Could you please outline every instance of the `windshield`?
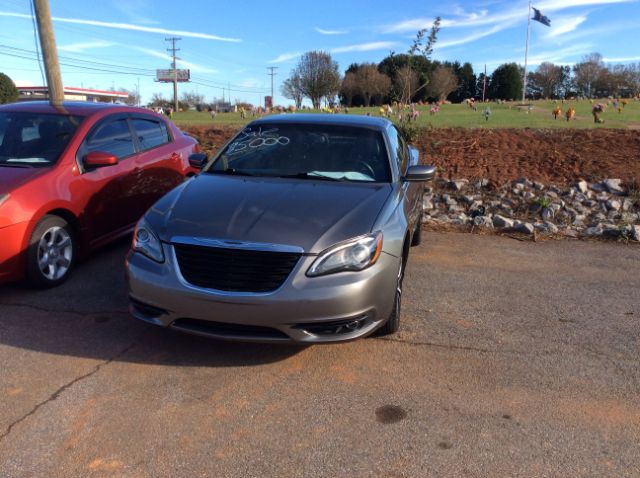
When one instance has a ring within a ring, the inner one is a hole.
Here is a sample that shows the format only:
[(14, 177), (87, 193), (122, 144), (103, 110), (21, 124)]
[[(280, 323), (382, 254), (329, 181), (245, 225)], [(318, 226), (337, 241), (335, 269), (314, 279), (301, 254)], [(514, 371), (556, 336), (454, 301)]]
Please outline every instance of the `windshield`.
[(206, 172), (254, 176), (291, 177), (302, 179), (317, 179), (341, 181), (379, 182), (390, 182), (390, 173), (387, 153), (381, 132), (368, 129), (338, 125), (278, 124), (249, 125), (226, 147)]
[(81, 117), (55, 114), (40, 114), (20, 112), (0, 112), (0, 166), (27, 167), (44, 167), (52, 165), (57, 161), (71, 139), (82, 119)]

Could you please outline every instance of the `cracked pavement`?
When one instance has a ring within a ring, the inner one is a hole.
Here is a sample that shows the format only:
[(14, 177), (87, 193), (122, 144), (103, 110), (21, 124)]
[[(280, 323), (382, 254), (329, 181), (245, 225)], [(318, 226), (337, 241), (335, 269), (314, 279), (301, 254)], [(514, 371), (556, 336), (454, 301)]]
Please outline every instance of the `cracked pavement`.
[(522, 242), (503, 237), (429, 232), (420, 247), (412, 249), (405, 284), (401, 332), (392, 337), (367, 339), (340, 345), (305, 347), (221, 343), (168, 332), (129, 319), (122, 271), (126, 242), (113, 245), (79, 266), (71, 280), (58, 289), (35, 292), (18, 286), (0, 286), (0, 477), (239, 477), (610, 476), (640, 476), (640, 246), (572, 241)]

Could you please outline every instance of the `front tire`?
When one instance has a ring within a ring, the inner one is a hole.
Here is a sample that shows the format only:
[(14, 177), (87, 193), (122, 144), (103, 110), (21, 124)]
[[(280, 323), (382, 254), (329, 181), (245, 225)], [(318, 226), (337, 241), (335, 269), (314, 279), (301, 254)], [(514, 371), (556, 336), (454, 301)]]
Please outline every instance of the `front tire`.
[(27, 280), (32, 287), (39, 288), (50, 288), (62, 284), (69, 276), (75, 262), (76, 252), (76, 245), (72, 229), (68, 222), (59, 216), (47, 215), (37, 224), (31, 236), (27, 252)]
[(420, 245), (422, 240), (422, 222), (420, 217), (417, 222), (416, 228), (412, 237), (411, 246), (411, 247), (415, 247)]
[(400, 260), (399, 272), (397, 278), (393, 309), (387, 321), (377, 332), (377, 336), (384, 336), (394, 334), (399, 330), (400, 324), (401, 301), (402, 297), (402, 285), (404, 276), (406, 259), (404, 253)]

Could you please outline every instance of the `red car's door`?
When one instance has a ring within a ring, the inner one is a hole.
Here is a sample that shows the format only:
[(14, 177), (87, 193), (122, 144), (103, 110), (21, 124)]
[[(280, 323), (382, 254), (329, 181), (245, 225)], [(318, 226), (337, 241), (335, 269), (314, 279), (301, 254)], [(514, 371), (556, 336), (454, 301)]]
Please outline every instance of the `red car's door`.
[(138, 215), (142, 216), (147, 209), (164, 194), (183, 181), (183, 158), (175, 140), (171, 136), (167, 126), (163, 120), (149, 115), (136, 114), (132, 116), (130, 121), (140, 149), (140, 153), (136, 158), (138, 169), (138, 185), (140, 196)]
[(136, 187), (137, 164), (136, 159), (137, 151), (130, 129), (127, 115), (120, 114), (108, 117), (100, 121), (89, 133), (79, 149), (78, 154), (81, 165), (83, 156), (92, 151), (99, 151), (116, 155), (119, 164), (90, 169), (84, 167), (82, 177), (83, 189), (90, 192), (91, 196), (88, 201), (84, 213), (83, 221), (88, 229), (88, 240), (93, 243), (107, 236), (124, 230), (137, 220), (136, 213), (139, 191)]

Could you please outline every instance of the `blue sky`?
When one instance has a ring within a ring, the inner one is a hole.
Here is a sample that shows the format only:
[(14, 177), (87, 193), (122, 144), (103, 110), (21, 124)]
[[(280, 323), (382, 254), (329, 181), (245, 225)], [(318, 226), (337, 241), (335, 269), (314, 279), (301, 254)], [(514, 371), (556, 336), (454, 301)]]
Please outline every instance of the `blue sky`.
[[(391, 51), (406, 52), (419, 28), (430, 26), (436, 14), (442, 17), (442, 28), (434, 54), (435, 59), (469, 61), (479, 73), (486, 63), (489, 72), (504, 61), (524, 63), (528, 0), (461, 0), (457, 2), (406, 0), (385, 1), (337, 0), (224, 1), (106, 0), (90, 2), (75, 0), (50, 0), (65, 85), (109, 89), (113, 86), (134, 89), (139, 82), (143, 102), (155, 91), (171, 96), (171, 85), (153, 82), (153, 70), (169, 67), (166, 37), (180, 36), (179, 67), (190, 68), (194, 83), (181, 85), (180, 89), (198, 91), (209, 100), (222, 97), (223, 88), (230, 88), (231, 99), (256, 103), (271, 89), (267, 66), (278, 67), (275, 79), (276, 102), (286, 104), (279, 90), (301, 53), (315, 49), (330, 51), (342, 72), (353, 62), (378, 62)], [(640, 0), (539, 0), (532, 3), (552, 20), (552, 28), (532, 22), (529, 63), (533, 68), (543, 60), (568, 65), (579, 61), (583, 55), (597, 50), (610, 62), (640, 62)], [(0, 69), (20, 85), (39, 85), (43, 83), (37, 62), (32, 58), (35, 47), (29, 0), (0, 0)]]

